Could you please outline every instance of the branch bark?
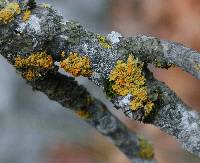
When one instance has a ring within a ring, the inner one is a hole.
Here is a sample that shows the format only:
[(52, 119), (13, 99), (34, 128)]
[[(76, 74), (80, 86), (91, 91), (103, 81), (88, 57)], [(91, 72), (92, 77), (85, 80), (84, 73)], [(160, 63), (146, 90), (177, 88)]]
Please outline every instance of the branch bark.
[(140, 143), (140, 139), (138, 135), (132, 131), (131, 131), (123, 124), (113, 115), (109, 111), (103, 103), (96, 99), (91, 96), (83, 86), (79, 85), (72, 77), (68, 77), (59, 73), (53, 74), (49, 73), (43, 80), (38, 80), (34, 82), (28, 82), (28, 84), (32, 86), (33, 90), (41, 91), (48, 96), (48, 98), (61, 104), (64, 108), (70, 108), (74, 112), (80, 115), (80, 117), (90, 125), (97, 129), (97, 131), (109, 139), (121, 151), (133, 162), (155, 162), (155, 160), (151, 160), (145, 159), (140, 157), (141, 148)]
[[(106, 83), (112, 70), (113, 70), (118, 60), (122, 60), (126, 61), (129, 55), (132, 54), (139, 60), (144, 63), (144, 67), (143, 71), (145, 75), (147, 85), (150, 95), (156, 95), (155, 106), (154, 110), (146, 117), (142, 109), (135, 110), (131, 109), (129, 105), (126, 101), (130, 102), (129, 96), (119, 96), (111, 97), (111, 100), (117, 109), (121, 109), (127, 117), (155, 125), (165, 132), (173, 136), (182, 144), (183, 148), (200, 157), (200, 118), (199, 113), (193, 111), (176, 96), (176, 94), (163, 83), (155, 79), (152, 74), (148, 69), (147, 64), (151, 63), (159, 67), (167, 68), (173, 64), (179, 66), (199, 79), (200, 77), (200, 54), (192, 49), (183, 46), (179, 44), (144, 35), (127, 38), (123, 38), (119, 33), (113, 32), (106, 37), (88, 31), (79, 24), (72, 21), (63, 22), (62, 18), (51, 8), (47, 8), (43, 6), (37, 6), (36, 8), (32, 9), (30, 18), (27, 22), (23, 22), (20, 15), (16, 16), (14, 20), (7, 25), (3, 24), (0, 27), (0, 52), (11, 64), (15, 65), (15, 60), (17, 55), (24, 57), (29, 55), (34, 52), (41, 51), (47, 51), (53, 58), (55, 62), (60, 62), (63, 58), (59, 55), (63, 51), (67, 53), (66, 58), (70, 52), (77, 52), (82, 56), (86, 56), (91, 60), (93, 73), (89, 79), (105, 90), (107, 89)], [(39, 80), (33, 81), (39, 85), (42, 82), (46, 81), (45, 78), (49, 75), (48, 73)], [(61, 103), (68, 99), (55, 99), (55, 100)], [(38, 89), (46, 93), (49, 91), (41, 88), (35, 87)], [(111, 117), (107, 122), (112, 123)], [(53, 78), (56, 76), (50, 76)], [(54, 97), (52, 93), (50, 95)], [(55, 75), (60, 79), (59, 76)], [(125, 152), (130, 157), (125, 151)]]
[[(106, 137), (122, 152), (129, 158), (131, 162), (138, 163), (144, 162), (147, 163), (153, 163), (157, 162), (153, 158), (153, 147), (146, 140), (129, 129), (119, 120), (114, 116), (102, 102), (95, 98), (90, 95), (86, 88), (80, 85), (75, 81), (73, 77), (69, 77), (58, 72), (56, 65), (53, 71), (49, 72), (39, 79), (27, 82), (34, 90), (42, 92), (47, 95), (48, 98), (59, 103), (64, 107), (73, 111), (82, 119), (97, 130), (100, 133)], [(16, 18), (16, 22), (13, 22), (7, 25), (3, 24), (0, 24), (0, 54), (4, 56), (13, 66), (16, 55), (25, 56), (27, 51), (37, 51), (41, 48), (45, 48), (47, 42), (51, 40), (57, 35), (61, 28), (58, 26), (62, 26), (61, 21), (61, 17), (57, 15), (53, 9), (47, 8), (49, 9), (43, 8), (38, 6), (38, 7), (31, 11), (33, 16), (29, 20), (40, 22), (32, 22), (29, 27), (32, 26), (32, 29), (27, 30), (31, 33), (19, 33), (18, 30), (22, 27), (18, 24), (21, 18), (19, 16)], [(146, 158), (142, 153), (144, 153), (146, 147), (140, 145), (144, 142), (151, 147), (151, 158)], [(37, 33), (36, 29), (43, 33), (42, 35)], [(21, 42), (21, 38), (27, 39), (23, 41), (26, 45)], [(43, 26), (41, 30), (36, 26)], [(22, 48), (25, 50), (20, 50), (17, 48)], [(32, 42), (34, 38), (35, 43)], [(23, 27), (23, 22), (21, 22)], [(19, 38), (14, 38), (16, 36)], [(45, 21), (41, 21), (42, 19)]]

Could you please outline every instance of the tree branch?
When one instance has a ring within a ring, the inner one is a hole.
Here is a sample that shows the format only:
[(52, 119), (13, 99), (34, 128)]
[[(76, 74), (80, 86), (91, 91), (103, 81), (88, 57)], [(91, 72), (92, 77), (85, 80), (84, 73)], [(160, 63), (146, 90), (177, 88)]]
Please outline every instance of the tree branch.
[[(30, 81), (27, 80), (27, 83), (35, 90), (40, 91), (47, 95), (48, 98), (61, 104), (64, 108), (69, 108), (90, 125), (97, 129), (97, 131), (112, 141), (113, 144), (122, 152), (133, 162), (140, 163), (140, 162), (153, 163), (157, 161), (153, 160), (154, 154), (152, 145), (146, 140), (132, 131), (131, 131), (120, 121), (113, 115), (110, 112), (102, 102), (98, 100), (91, 96), (89, 92), (82, 86), (77, 83), (74, 78), (65, 76), (58, 72), (57, 66), (54, 66), (53, 70), (44, 75), (43, 77), (36, 80)], [(48, 9), (39, 7), (31, 11), (31, 12), (36, 14), (29, 19), (33, 21), (29, 27), (33, 29), (26, 30), (31, 33), (19, 33), (18, 30), (22, 27), (24, 22), (19, 26), (20, 17), (16, 17), (17, 22), (13, 22), (8, 25), (2, 24), (0, 26), (0, 54), (4, 56), (11, 64), (15, 65), (15, 57), (18, 55), (22, 56), (26, 56), (27, 51), (37, 51), (40, 49), (45, 47), (47, 42), (48, 42), (57, 35), (59, 35), (61, 23), (61, 18), (52, 9), (48, 8)], [(37, 29), (41, 32), (39, 35), (35, 29)], [(38, 29), (41, 25), (43, 29)], [(2, 4), (6, 5), (6, 1)], [(23, 43), (21, 42), (24, 37)], [(43, 19), (45, 21), (40, 21)], [(34, 40), (36, 42), (31, 42)], [(17, 38), (13, 37), (17, 36)], [(20, 48), (21, 50), (17, 49)]]
[(138, 36), (131, 37), (127, 39), (123, 42), (121, 43), (122, 47), (124, 44), (129, 47), (129, 51), (130, 50), (135, 54), (139, 56), (140, 56), (140, 58), (144, 60), (145, 57), (145, 62), (152, 63), (158, 65), (158, 63), (163, 64), (172, 64), (180, 67), (185, 71), (191, 74), (197, 78), (198, 79), (200, 79), (200, 53), (190, 48), (183, 46), (182, 44), (170, 41), (162, 40), (154, 37), (142, 35), (138, 35)]
[[(106, 37), (88, 31), (79, 24), (71, 21), (64, 23), (59, 15), (51, 8), (42, 6), (38, 6), (31, 10), (31, 14), (29, 19), (26, 23), (22, 20), (21, 15), (16, 15), (14, 20), (7, 24), (0, 25), (0, 52), (11, 64), (15, 65), (17, 56), (24, 57), (28, 57), (35, 52), (41, 51), (45, 51), (52, 56), (54, 62), (60, 62), (69, 57), (70, 52), (75, 52), (81, 56), (85, 56), (91, 61), (92, 69), (92, 73), (89, 79), (106, 91), (108, 95), (115, 93), (115, 96), (109, 96), (116, 108), (123, 110), (126, 115), (130, 118), (148, 123), (153, 124), (172, 136), (175, 136), (185, 149), (196, 155), (200, 156), (200, 118), (199, 113), (193, 111), (177, 97), (175, 93), (164, 84), (156, 80), (146, 66), (150, 63), (162, 68), (168, 68), (173, 64), (181, 67), (188, 72), (199, 78), (200, 62), (199, 58), (200, 54), (179, 44), (161, 40), (157, 38), (141, 35), (126, 39), (122, 37), (119, 33), (113, 32)], [(120, 95), (112, 91), (110, 85), (110, 75), (119, 60), (126, 62), (131, 53), (137, 59), (137, 63), (143, 65), (142, 73), (145, 78), (145, 85), (147, 88), (149, 97), (153, 102), (153, 110), (146, 115), (145, 108), (141, 107), (137, 109), (131, 108), (130, 103), (134, 96), (130, 95)], [(50, 72), (44, 72), (41, 78), (34, 80), (41, 83)], [(23, 73), (25, 69), (19, 69)], [(57, 71), (55, 68), (53, 71)]]
[(118, 148), (121, 151), (133, 162), (155, 162), (154, 160), (150, 160), (146, 159), (140, 157), (142, 148), (140, 145), (141, 141), (137, 134), (131, 131), (124, 125), (113, 115), (109, 111), (103, 103), (96, 99), (91, 96), (83, 86), (79, 85), (72, 77), (68, 77), (59, 73), (53, 74), (49, 73), (43, 80), (39, 80), (32, 82), (27, 83), (32, 86), (34, 90), (37, 90), (42, 92), (48, 96), (48, 98), (61, 104), (64, 108), (69, 108), (80, 116), (82, 119), (95, 128), (102, 134), (111, 140)]

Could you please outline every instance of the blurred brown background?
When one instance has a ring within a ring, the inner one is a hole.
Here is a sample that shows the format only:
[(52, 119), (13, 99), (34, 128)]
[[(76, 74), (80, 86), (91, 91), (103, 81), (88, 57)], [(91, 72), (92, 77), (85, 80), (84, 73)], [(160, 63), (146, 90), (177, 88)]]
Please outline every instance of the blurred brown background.
[[(72, 113), (58, 104), (49, 100), (43, 94), (36, 92), (32, 92), (31, 88), (17, 75), (12, 67), (0, 56), (0, 89), (1, 93), (0, 97), (0, 162), (3, 163), (99, 163), (127, 163), (129, 162), (124, 155), (117, 150), (111, 143), (89, 126), (79, 119)], [(200, 50), (200, 0), (169, 0), (165, 1), (155, 0), (59, 0), (55, 1), (51, 0), (38, 0), (38, 2), (46, 2), (52, 4), (65, 19), (72, 19), (78, 21), (90, 30), (104, 34), (114, 30), (120, 32), (125, 36), (136, 35), (140, 33), (156, 36), (163, 39), (173, 40), (184, 44), (195, 49)], [(129, 120), (119, 111), (114, 111), (111, 104), (106, 99), (101, 90), (96, 87), (85, 79), (79, 78), (79, 82), (85, 85), (91, 93), (105, 101), (110, 109), (133, 130), (138, 133), (142, 133), (151, 140), (155, 147), (156, 158), (159, 163), (199, 163), (200, 159), (182, 150), (179, 144), (172, 137), (165, 134), (158, 129), (150, 125), (145, 125)], [(179, 68), (172, 68), (168, 70), (152, 69), (158, 79), (164, 81), (190, 106), (194, 109), (200, 111), (200, 82), (190, 75), (184, 72)]]

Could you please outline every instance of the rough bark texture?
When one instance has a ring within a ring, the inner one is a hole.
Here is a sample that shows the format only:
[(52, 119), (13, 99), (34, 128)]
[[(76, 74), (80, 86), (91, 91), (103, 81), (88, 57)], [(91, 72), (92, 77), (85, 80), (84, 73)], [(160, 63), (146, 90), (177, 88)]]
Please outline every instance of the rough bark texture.
[(68, 77), (59, 73), (54, 74), (49, 74), (42, 80), (38, 80), (34, 82), (28, 82), (28, 84), (32, 86), (34, 90), (40, 91), (47, 95), (49, 99), (53, 100), (59, 103), (64, 107), (69, 108), (74, 112), (85, 111), (87, 112), (87, 116), (81, 118), (89, 124), (94, 127), (102, 134), (111, 140), (111, 142), (117, 146), (128, 158), (134, 162), (156, 162), (153, 160), (147, 160), (140, 158), (140, 152), (141, 150), (139, 136), (138, 138), (137, 134), (131, 131), (124, 125), (113, 115), (109, 111), (103, 103), (96, 99), (91, 96), (84, 87), (79, 85), (72, 77)]
[[(147, 67), (148, 63), (151, 63), (158, 67), (167, 68), (172, 65), (176, 65), (200, 79), (200, 54), (192, 49), (183, 46), (179, 44), (168, 41), (161, 40), (157, 38), (141, 35), (128, 38), (123, 38), (119, 33), (113, 32), (106, 37), (106, 42), (98, 38), (105, 38), (98, 34), (90, 32), (85, 29), (79, 24), (72, 21), (63, 22), (62, 17), (58, 15), (52, 8), (47, 8), (39, 6), (31, 10), (31, 15), (29, 21), (24, 22), (19, 14), (12, 22), (6, 25), (2, 24), (0, 27), (0, 54), (4, 56), (10, 63), (14, 65), (16, 56), (29, 56), (31, 53), (39, 51), (46, 51), (51, 54), (55, 62), (61, 61), (60, 53), (65, 50), (66, 56), (71, 52), (76, 52), (83, 56), (87, 56), (91, 60), (93, 73), (89, 79), (106, 91), (107, 87), (106, 83), (111, 72), (119, 59), (126, 61), (129, 55), (132, 54), (142, 62), (144, 62), (144, 68), (143, 72), (146, 79), (146, 83), (150, 95), (156, 95), (155, 107), (149, 115), (145, 116), (142, 108), (134, 111), (130, 108), (129, 104), (130, 100), (128, 96), (115, 96), (110, 98), (117, 109), (121, 109), (129, 118), (152, 124), (156, 126), (165, 132), (175, 137), (182, 145), (186, 150), (200, 157), (200, 116), (198, 112), (193, 111), (177, 97), (175, 93), (167, 87), (164, 83), (157, 81)], [(119, 121), (112, 117), (108, 111), (104, 112), (98, 111), (98, 108), (105, 108), (96, 100), (91, 105), (95, 105), (95, 112), (91, 112), (92, 118), (88, 122), (97, 128), (100, 132), (114, 140), (116, 145), (131, 159), (137, 155), (137, 139), (134, 135), (130, 136), (130, 131), (123, 133), (125, 129)], [(55, 75), (48, 74), (40, 79), (30, 83), (35, 88), (45, 93), (52, 99), (60, 103), (66, 107), (77, 108), (82, 108), (85, 104), (85, 99), (79, 103), (73, 102), (73, 97), (77, 96), (81, 98), (88, 95), (84, 90), (81, 95), (77, 92), (73, 90), (78, 86), (66, 88), (60, 85), (70, 80), (58, 74), (58, 72), (54, 72)], [(119, 139), (129, 138), (124, 144), (119, 143), (118, 137), (125, 137)], [(57, 96), (56, 91), (58, 86), (65, 90)], [(128, 152), (130, 148), (129, 144), (135, 146), (136, 152)], [(71, 90), (67, 96), (67, 89)], [(122, 131), (118, 135), (118, 129)], [(61, 80), (59, 85), (57, 80)], [(49, 88), (45, 86), (49, 84)], [(90, 105), (86, 107), (92, 108)]]

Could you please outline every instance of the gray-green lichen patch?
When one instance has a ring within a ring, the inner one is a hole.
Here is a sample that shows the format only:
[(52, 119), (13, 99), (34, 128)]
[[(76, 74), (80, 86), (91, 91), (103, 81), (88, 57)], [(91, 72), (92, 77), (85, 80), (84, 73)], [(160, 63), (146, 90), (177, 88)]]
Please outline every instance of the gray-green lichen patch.
[(0, 10), (4, 8), (8, 3), (8, 1), (6, 0), (0, 0)]
[(128, 53), (132, 52), (134, 54), (143, 61), (147, 63), (151, 63), (160, 68), (164, 68), (168, 69), (170, 67), (175, 65), (180, 67), (187, 72), (191, 73), (193, 75), (199, 79), (200, 79), (200, 71), (197, 71), (194, 66), (194, 63), (199, 63), (200, 61), (200, 56), (198, 52), (189, 48), (186, 47), (181, 44), (169, 41), (159, 39), (154, 37), (142, 35), (138, 35), (138, 36), (131, 37), (126, 39), (120, 43), (118, 47), (120, 51), (127, 51)]
[(155, 125), (160, 126), (160, 128), (170, 134), (175, 136), (177, 139), (187, 151), (189, 151), (199, 156), (200, 156), (200, 133), (199, 129), (200, 125), (199, 117), (199, 113), (192, 111), (190, 111), (186, 110), (184, 105), (180, 103), (178, 103), (173, 107), (175, 108), (171, 108), (170, 104), (169, 104), (164, 107), (163, 106), (162, 112), (159, 112), (159, 117), (163, 117), (163, 119), (156, 119), (155, 124)]
[(133, 98), (134, 97), (130, 94), (128, 94), (128, 95), (124, 97), (122, 96), (116, 97), (114, 101), (113, 99), (113, 103), (114, 103), (116, 108), (121, 109), (122, 109), (122, 110), (126, 116), (130, 118), (131, 119), (132, 119), (134, 114), (133, 114), (132, 110), (131, 110), (129, 105)]
[(198, 52), (189, 48), (186, 47), (181, 44), (173, 42), (162, 40), (161, 39), (161, 43), (163, 47), (163, 60), (167, 60), (175, 65), (179, 66), (180, 67), (185, 71), (188, 72), (193, 75), (197, 78), (200, 79), (200, 71), (197, 69), (196, 69), (194, 64), (200, 62), (200, 56)]
[(97, 127), (98, 130), (102, 132), (100, 133), (107, 134), (110, 132), (115, 132), (117, 128), (117, 126), (116, 119), (112, 117), (111, 118), (108, 114), (106, 117), (106, 115), (102, 117), (99, 119), (100, 122), (98, 126)]
[(120, 43), (119, 44), (118, 48), (120, 49), (118, 50), (124, 51), (127, 53), (132, 53), (142, 61), (146, 63), (151, 63), (160, 68), (169, 68), (173, 62), (163, 59), (164, 56), (163, 51), (163, 45), (162, 45), (160, 40), (154, 37), (142, 35), (138, 35), (138, 36), (131, 37), (126, 39)]
[(116, 44), (116, 43), (120, 42), (120, 39), (123, 38), (121, 34), (117, 32), (113, 31), (111, 33), (106, 36), (108, 37), (106, 37), (108, 41), (112, 44)]
[(130, 106), (130, 102), (132, 101), (133, 97), (134, 96), (126, 95), (128, 96), (123, 97), (125, 96), (117, 96), (111, 99), (111, 101), (114, 105), (116, 108), (117, 109), (121, 109), (123, 112), (128, 118), (140, 121), (144, 120), (145, 116), (144, 118), (144, 113), (143, 109), (139, 109), (135, 111), (132, 110)]
[(141, 158), (151, 160), (154, 158), (154, 152), (153, 145), (150, 143), (145, 139), (141, 136), (139, 139), (140, 154), (139, 152), (139, 154)]
[(41, 21), (42, 21), (37, 15), (33, 14), (32, 14), (27, 22), (22, 22), (17, 29), (17, 30), (19, 33), (23, 33), (25, 29), (26, 31), (27, 29), (28, 34), (32, 34), (39, 35), (41, 32)]

